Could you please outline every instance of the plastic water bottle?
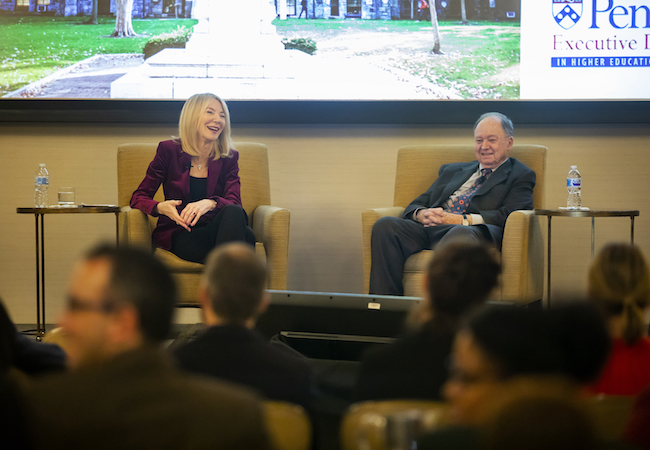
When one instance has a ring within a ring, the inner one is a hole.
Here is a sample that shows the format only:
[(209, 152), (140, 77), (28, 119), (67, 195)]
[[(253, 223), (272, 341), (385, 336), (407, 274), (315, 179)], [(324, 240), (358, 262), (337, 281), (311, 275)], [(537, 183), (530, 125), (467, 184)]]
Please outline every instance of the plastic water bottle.
[(567, 176), (567, 189), (568, 193), (567, 202), (567, 208), (572, 209), (579, 209), (581, 206), (581, 175), (578, 170), (576, 165), (572, 165), (569, 172)]
[(37, 172), (35, 176), (35, 193), (34, 202), (36, 207), (48, 207), (48, 200), (49, 174), (44, 163), (41, 163)]

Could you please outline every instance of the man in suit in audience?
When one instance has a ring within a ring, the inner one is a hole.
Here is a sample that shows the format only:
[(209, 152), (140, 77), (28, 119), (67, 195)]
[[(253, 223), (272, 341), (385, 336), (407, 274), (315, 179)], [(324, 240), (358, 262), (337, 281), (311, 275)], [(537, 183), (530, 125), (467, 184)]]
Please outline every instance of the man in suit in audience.
[(521, 209), (533, 209), (533, 190), (536, 179), (533, 171), (520, 162), (508, 156), (513, 144), (513, 124), (505, 115), (493, 112), (482, 115), (475, 124), (474, 134), (476, 161), (467, 163), (454, 163), (441, 166), (438, 178), (427, 191), (414, 200), (405, 210), (402, 218), (384, 217), (378, 220), (373, 227), (371, 242), (371, 257), (370, 294), (403, 295), (402, 277), (405, 260), (414, 253), (459, 239), (489, 242), (500, 248), (506, 220), (511, 212)]
[(265, 341), (253, 330), (257, 319), (268, 307), (269, 299), (265, 289), (267, 274), (265, 262), (248, 246), (238, 243), (231, 243), (219, 247), (210, 254), (205, 269), (199, 295), (205, 323), (210, 327), (197, 338), (176, 350), (175, 355), (180, 367), (188, 371), (220, 378), (243, 384), (257, 390), (269, 399), (287, 401), (305, 406), (309, 405), (312, 396), (313, 376), (311, 368), (304, 359), (282, 352)]
[(66, 308), (61, 324), (67, 335), (66, 349), (72, 371), (68, 374), (57, 375), (37, 382), (27, 390), (39, 447), (55, 449), (81, 448), (162, 449), (244, 448), (249, 449), (269, 448), (263, 424), (262, 405), (252, 393), (233, 385), (181, 374), (175, 371), (160, 348), (160, 343), (168, 337), (176, 295), (176, 287), (167, 269), (151, 253), (127, 248), (101, 247), (92, 251), (75, 267), (70, 283)]

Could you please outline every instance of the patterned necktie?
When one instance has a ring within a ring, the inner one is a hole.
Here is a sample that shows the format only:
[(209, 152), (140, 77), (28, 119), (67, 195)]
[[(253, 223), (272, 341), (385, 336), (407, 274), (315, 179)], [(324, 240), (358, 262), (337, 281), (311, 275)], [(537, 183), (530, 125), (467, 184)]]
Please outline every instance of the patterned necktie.
[(480, 186), (486, 179), (488, 175), (492, 172), (492, 169), (481, 169), (481, 174), (470, 188), (469, 191), (457, 197), (449, 209), (449, 212), (459, 214), (463, 214), (466, 212), (470, 202), (476, 191)]

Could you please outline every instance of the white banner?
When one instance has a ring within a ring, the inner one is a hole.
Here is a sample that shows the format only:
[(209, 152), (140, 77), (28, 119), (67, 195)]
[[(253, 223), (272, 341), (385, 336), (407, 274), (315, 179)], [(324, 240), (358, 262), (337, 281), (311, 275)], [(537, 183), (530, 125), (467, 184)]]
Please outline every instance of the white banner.
[(650, 0), (521, 0), (521, 99), (650, 99)]

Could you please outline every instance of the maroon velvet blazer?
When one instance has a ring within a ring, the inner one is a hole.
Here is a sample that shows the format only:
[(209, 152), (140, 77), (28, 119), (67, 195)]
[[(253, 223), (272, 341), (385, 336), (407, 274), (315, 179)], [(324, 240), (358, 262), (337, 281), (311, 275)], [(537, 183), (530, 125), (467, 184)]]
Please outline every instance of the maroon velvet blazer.
[[(153, 216), (153, 208), (159, 203), (152, 199), (162, 183), (165, 200), (181, 200), (182, 204), (177, 207), (179, 214), (191, 200), (190, 193), (190, 178), (191, 156), (183, 152), (180, 143), (171, 140), (160, 142), (155, 156), (148, 168), (144, 179), (132, 196), (130, 206)], [(241, 205), (240, 188), (240, 179), (238, 173), (238, 152), (231, 149), (231, 157), (212, 160), (208, 163), (207, 197), (217, 202), (216, 208), (200, 218), (199, 223), (210, 222), (222, 208), (228, 205)], [(171, 239), (174, 232), (183, 229), (166, 216), (160, 215), (157, 225), (152, 235), (153, 243), (160, 248), (167, 250), (171, 249)]]

